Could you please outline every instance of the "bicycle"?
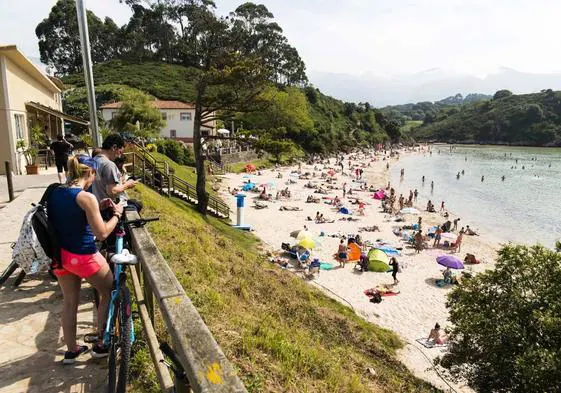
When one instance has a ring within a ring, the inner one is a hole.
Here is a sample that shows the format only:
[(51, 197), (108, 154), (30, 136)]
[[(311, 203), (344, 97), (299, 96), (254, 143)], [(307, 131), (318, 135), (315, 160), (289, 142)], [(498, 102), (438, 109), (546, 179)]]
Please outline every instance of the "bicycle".
[(113, 265), (114, 285), (110, 300), (106, 325), (103, 335), (103, 344), (109, 348), (108, 375), (108, 393), (125, 393), (128, 378), (131, 349), (135, 340), (134, 327), (132, 322), (131, 295), (126, 283), (127, 278), (126, 267), (136, 265), (138, 261), (135, 255), (124, 251), (125, 227), (138, 227), (143, 226), (148, 222), (155, 221), (160, 218), (142, 218), (137, 220), (119, 221), (116, 228), (115, 254), (111, 256), (110, 260)]

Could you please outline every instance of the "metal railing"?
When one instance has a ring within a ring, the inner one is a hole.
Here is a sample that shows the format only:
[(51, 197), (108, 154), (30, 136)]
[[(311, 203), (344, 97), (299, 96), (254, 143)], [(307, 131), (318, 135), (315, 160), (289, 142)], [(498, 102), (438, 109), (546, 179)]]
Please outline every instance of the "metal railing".
[[(247, 392), (235, 371), (187, 295), (168, 264), (159, 251), (153, 240), (145, 227), (130, 228), (132, 248), (139, 261), (138, 265), (132, 270), (133, 283), (148, 345), (162, 392), (184, 391), (182, 386), (175, 386), (167, 369), (162, 363), (163, 356), (159, 348), (158, 339), (154, 330), (155, 307), (157, 307), (165, 325), (167, 333), (171, 339), (173, 350), (178, 356), (185, 371), (192, 393), (241, 393)], [(138, 212), (126, 211), (127, 220), (139, 219)]]
[[(170, 197), (177, 192), (183, 193), (189, 203), (197, 204), (198, 200), (195, 186), (171, 172), (167, 162), (158, 160), (143, 148), (137, 146), (134, 151), (130, 151), (125, 153), (128, 162), (132, 164), (132, 173), (137, 177), (141, 179), (143, 183)], [(230, 210), (229, 206), (217, 197), (209, 195), (208, 206), (209, 212), (223, 218), (229, 218)]]

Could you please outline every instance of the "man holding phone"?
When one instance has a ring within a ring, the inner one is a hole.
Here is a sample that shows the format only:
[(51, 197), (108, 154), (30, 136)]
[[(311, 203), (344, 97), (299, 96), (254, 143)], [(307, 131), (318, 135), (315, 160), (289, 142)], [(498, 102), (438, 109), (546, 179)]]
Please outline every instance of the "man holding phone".
[(122, 156), (124, 149), (124, 142), (122, 138), (119, 134), (114, 133), (107, 136), (102, 144), (101, 152), (94, 157), (98, 167), (96, 177), (93, 183), (92, 188), (93, 193), (101, 204), (106, 204), (105, 199), (109, 199), (113, 201), (120, 201), (127, 202), (127, 197), (125, 191), (134, 187), (138, 182), (134, 180), (128, 180), (121, 183), (121, 175), (117, 166), (113, 161)]

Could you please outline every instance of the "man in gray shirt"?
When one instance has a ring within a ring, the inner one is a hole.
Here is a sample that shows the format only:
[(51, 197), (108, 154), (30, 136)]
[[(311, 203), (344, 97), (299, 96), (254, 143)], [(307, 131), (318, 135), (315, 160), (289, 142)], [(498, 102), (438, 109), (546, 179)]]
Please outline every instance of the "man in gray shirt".
[(96, 177), (91, 188), (99, 203), (108, 198), (114, 201), (122, 194), (124, 195), (126, 190), (134, 187), (138, 183), (132, 179), (125, 182), (121, 182), (121, 174), (113, 160), (123, 154), (124, 148), (124, 142), (119, 134), (110, 134), (104, 140), (99, 154), (94, 157), (97, 162), (98, 167)]

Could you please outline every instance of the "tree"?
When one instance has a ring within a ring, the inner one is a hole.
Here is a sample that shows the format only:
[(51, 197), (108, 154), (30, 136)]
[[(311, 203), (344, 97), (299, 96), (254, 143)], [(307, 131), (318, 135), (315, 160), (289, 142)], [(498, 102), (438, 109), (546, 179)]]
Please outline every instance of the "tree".
[(256, 143), (256, 147), (265, 151), (271, 154), (277, 162), (281, 162), (283, 155), (294, 156), (299, 155), (303, 155), (301, 148), (297, 145), (292, 140), (286, 139), (273, 139), (269, 137), (263, 137)]
[[(49, 16), (41, 21), (37, 26), (35, 32), (39, 40), (39, 48), (41, 61), (54, 70), (56, 75), (64, 75), (82, 71), (82, 58), (75, 2), (74, 0), (58, 0), (51, 10)], [(87, 16), (91, 49), (92, 62), (96, 63), (109, 60), (119, 51), (117, 43), (118, 29), (115, 24), (110, 18), (106, 18), (105, 23), (92, 12), (88, 10)]]
[(394, 143), (399, 142), (399, 141), (401, 137), (400, 124), (395, 120), (393, 120), (388, 123), (387, 124), (385, 128), (386, 132), (390, 138), (393, 144)]
[(165, 126), (165, 122), (162, 118), (160, 111), (152, 106), (148, 96), (141, 93), (136, 93), (130, 95), (123, 103), (119, 110), (110, 122), (112, 128), (119, 132), (129, 132), (140, 138), (146, 138), (152, 136), (158, 135), (161, 129)]
[(462, 285), (455, 288), (450, 295), (447, 305), (450, 309), (450, 320), (452, 324), (450, 352), (442, 360), (442, 365), (449, 367), (454, 374), (465, 377), (478, 392), (558, 392), (561, 379), (561, 316), (561, 255), (540, 245), (532, 246), (508, 245), (499, 250), (496, 268), (462, 281)]
[(497, 100), (508, 97), (513, 95), (514, 94), (510, 91), (505, 89), (506, 90), (500, 90), (495, 93), (493, 97), (493, 100)]

